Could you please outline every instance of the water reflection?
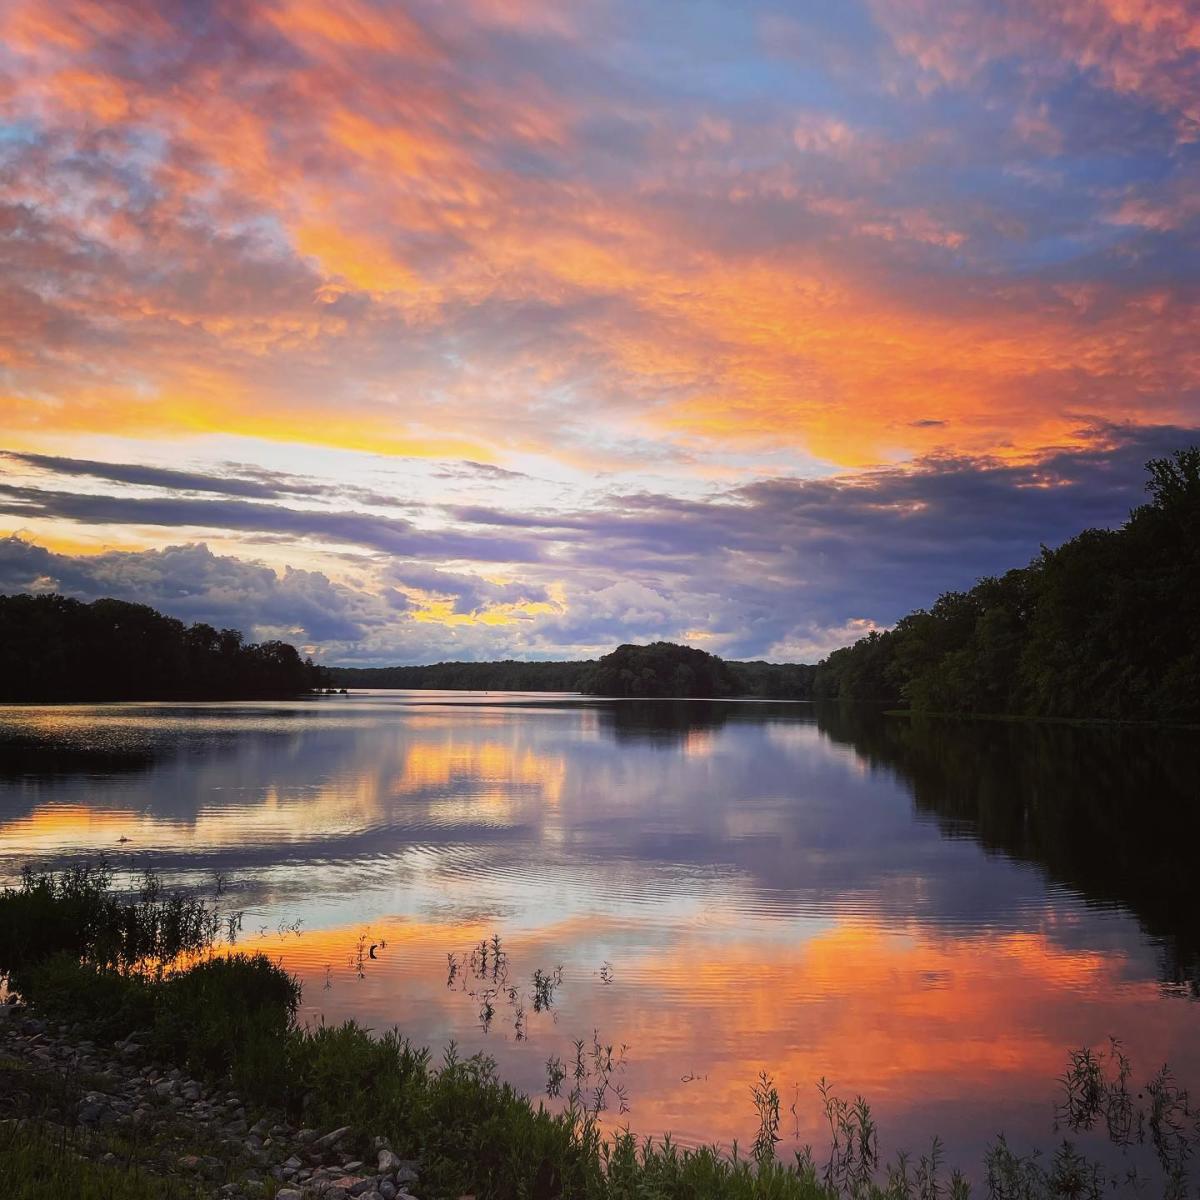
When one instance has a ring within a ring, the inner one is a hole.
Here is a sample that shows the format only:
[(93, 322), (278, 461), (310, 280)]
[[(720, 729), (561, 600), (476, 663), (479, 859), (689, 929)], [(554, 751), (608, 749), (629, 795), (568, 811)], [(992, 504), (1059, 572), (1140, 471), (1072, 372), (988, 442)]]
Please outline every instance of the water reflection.
[(1119, 903), (1134, 911), (1152, 935), (1164, 945), (1164, 978), (1195, 990), (1200, 976), (1200, 893), (1195, 885), (1195, 848), (1200, 842), (1200, 759), (1194, 731), (1140, 730), (937, 720), (929, 718), (887, 720), (835, 706), (820, 713), (821, 729), (834, 740), (852, 747), (866, 762), (894, 770), (911, 790), (918, 812), (933, 816), (947, 837), (970, 837), (988, 849), (1038, 864), (1048, 875), (1097, 903)]
[[(625, 1074), (635, 1130), (747, 1142), (754, 1132), (748, 1087), (760, 1068), (771, 1069), (787, 1099), (800, 1088), (792, 1139), (816, 1137), (814, 1081), (823, 1074), (873, 1099), (892, 1146), (938, 1129), (964, 1161), (999, 1128), (1047, 1137), (1054, 1084), (1067, 1047), (1120, 1033), (1148, 1068), (1168, 1058), (1199, 1076), (1195, 1006), (1175, 994), (1197, 978), (1197, 904), (1189, 888), (1197, 753), (1187, 737), (1021, 726), (912, 722), (793, 704), (627, 702), (421, 695), (371, 695), (305, 704), (8, 709), (0, 713), (0, 873), (11, 877), (24, 862), (102, 851), (200, 883), (217, 870), (233, 877), (247, 943), (266, 947), (305, 977), (307, 1015), (356, 1016), (377, 1027), (398, 1023), (417, 1040), (489, 1048), (512, 1079), (538, 1090), (546, 1058), (593, 1032), (631, 1047)], [(500, 933), (519, 994), (482, 1027), (478, 990), (446, 986), (446, 959)], [(549, 1010), (531, 1005), (533, 972), (563, 966), (563, 981)]]

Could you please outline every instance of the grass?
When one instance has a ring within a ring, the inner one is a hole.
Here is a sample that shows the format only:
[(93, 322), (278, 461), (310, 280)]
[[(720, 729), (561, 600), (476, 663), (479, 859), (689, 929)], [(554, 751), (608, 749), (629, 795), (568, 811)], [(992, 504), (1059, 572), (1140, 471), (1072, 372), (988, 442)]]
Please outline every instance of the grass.
[(112, 1164), (96, 1163), (80, 1156), (75, 1138), (58, 1128), (52, 1132), (47, 1127), (34, 1125), (0, 1131), (0, 1182), (5, 1200), (97, 1200), (191, 1200), (201, 1194), (194, 1185), (180, 1179), (164, 1179), (135, 1170), (120, 1162)]
[[(747, 1092), (760, 1126), (748, 1155), (639, 1139), (627, 1132), (602, 1135), (598, 1113), (624, 1098), (615, 1078), (622, 1054), (594, 1039), (577, 1043), (574, 1064), (549, 1059), (547, 1089), (552, 1096), (571, 1081), (564, 1111), (552, 1111), (501, 1082), (491, 1058), (461, 1058), (452, 1045), (438, 1061), (395, 1031), (378, 1037), (354, 1023), (305, 1029), (296, 1024), (300, 985), (262, 954), (175, 959), (196, 954), (198, 933), (218, 923), (151, 887), (117, 899), (107, 889), (111, 876), (78, 870), (64, 878), (27, 875), (20, 888), (0, 893), (0, 963), (38, 1013), (112, 1038), (141, 1030), (157, 1056), (207, 1079), (228, 1081), (248, 1102), (285, 1109), (297, 1122), (320, 1128), (351, 1125), (364, 1158), (372, 1136), (384, 1135), (402, 1158), (420, 1158), (422, 1198), (473, 1196), (486, 1200), (964, 1200), (970, 1190), (961, 1175), (945, 1172), (937, 1138), (926, 1155), (880, 1164), (875, 1119), (863, 1098), (847, 1101), (819, 1085), (830, 1144), (822, 1163), (807, 1149), (786, 1165), (776, 1160), (781, 1101), (772, 1078), (764, 1071)], [(1075, 1133), (1099, 1131), (1119, 1146), (1149, 1146), (1160, 1174), (1140, 1192), (1180, 1200), (1191, 1195), (1188, 1168), (1197, 1127), (1187, 1096), (1164, 1070), (1141, 1089), (1130, 1087), (1130, 1065), (1116, 1044), (1108, 1053), (1077, 1052), (1063, 1077), (1062, 1124)], [(991, 1146), (980, 1174), (989, 1200), (1092, 1200), (1129, 1181), (1087, 1161), (1068, 1140), (1047, 1160), (1018, 1154), (1001, 1137)], [(53, 1154), (38, 1135), (9, 1133), (13, 1179), (3, 1196), (150, 1197), (191, 1194)], [(472, 973), (499, 986), (508, 965), (498, 940), (481, 944), (469, 963)], [(53, 933), (40, 956), (30, 921), (47, 921)], [(61, 1161), (49, 1175), (59, 1190), (37, 1191), (47, 1163)], [(14, 946), (20, 950), (16, 966), (2, 955)]]

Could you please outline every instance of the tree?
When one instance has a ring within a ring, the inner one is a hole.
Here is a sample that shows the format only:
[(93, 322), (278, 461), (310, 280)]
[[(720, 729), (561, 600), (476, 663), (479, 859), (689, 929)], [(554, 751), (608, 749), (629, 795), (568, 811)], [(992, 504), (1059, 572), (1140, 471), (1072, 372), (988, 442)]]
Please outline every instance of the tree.
[(662, 641), (643, 646), (625, 644), (598, 660), (580, 681), (580, 691), (597, 695), (637, 697), (712, 698), (738, 694), (740, 687), (738, 681), (723, 660), (702, 650)]
[(281, 641), (248, 646), (238, 630), (217, 630), (202, 623), (190, 627), (147, 606), (106, 598), (88, 604), (54, 594), (0, 596), (0, 701), (73, 701), (119, 699), (242, 698), (297, 695), (327, 684), (324, 669), (302, 660), (294, 647)]

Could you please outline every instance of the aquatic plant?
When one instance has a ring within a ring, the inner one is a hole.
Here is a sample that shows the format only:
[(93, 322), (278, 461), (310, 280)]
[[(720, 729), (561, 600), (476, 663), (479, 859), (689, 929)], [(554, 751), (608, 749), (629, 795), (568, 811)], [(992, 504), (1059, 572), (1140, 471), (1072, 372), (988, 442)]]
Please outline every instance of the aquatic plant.
[(56, 952), (66, 952), (105, 968), (162, 970), (182, 955), (203, 951), (212, 944), (222, 924), (218, 910), (200, 897), (166, 892), (159, 876), (150, 870), (134, 878), (125, 892), (114, 890), (115, 871), (106, 860), (93, 864), (81, 863), (56, 872), (26, 868), (17, 887), (0, 891), (0, 960), (5, 970), (19, 972), (25, 965)]
[(555, 994), (563, 979), (563, 968), (561, 964), (548, 973), (539, 968), (535, 970), (532, 978), (534, 1011), (539, 1013), (550, 1009), (553, 1005)]
[(778, 1131), (780, 1122), (780, 1098), (772, 1080), (767, 1071), (763, 1070), (750, 1090), (759, 1121), (759, 1126), (753, 1145), (753, 1156), (759, 1162), (774, 1160), (776, 1146), (780, 1140)]

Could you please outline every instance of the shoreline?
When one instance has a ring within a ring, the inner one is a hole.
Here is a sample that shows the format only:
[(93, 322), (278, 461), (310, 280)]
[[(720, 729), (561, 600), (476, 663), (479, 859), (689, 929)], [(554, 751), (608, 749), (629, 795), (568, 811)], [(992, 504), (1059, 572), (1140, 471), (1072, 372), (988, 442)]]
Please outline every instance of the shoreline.
[[(975, 713), (886, 708), (881, 710), (884, 717), (895, 718), (935, 718), (941, 720), (954, 720), (1017, 724), (1057, 725), (1075, 728), (1111, 728), (1163, 732), (1200, 730), (1200, 724), (1143, 720), (1128, 718), (1069, 717), (1010, 714)], [(843, 703), (862, 704), (857, 701), (845, 702), (833, 700), (815, 702), (837, 704)]]
[(106, 1047), (67, 1025), (48, 1022), (24, 1004), (0, 1004), (0, 1157), (12, 1157), (15, 1146), (46, 1140), (69, 1173), (95, 1167), (116, 1190), (119, 1180), (151, 1180), (181, 1185), (185, 1194), (219, 1196), (231, 1200), (299, 1200), (311, 1196), (355, 1196), (365, 1200), (416, 1200), (408, 1188), (420, 1182), (420, 1161), (400, 1159), (383, 1137), (372, 1138), (373, 1156), (365, 1159), (350, 1152), (357, 1131), (347, 1126), (326, 1130), (296, 1127), (280, 1110), (246, 1104), (235, 1091), (192, 1078), (179, 1068), (156, 1062), (147, 1052), (147, 1035), (136, 1031)]

